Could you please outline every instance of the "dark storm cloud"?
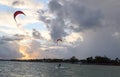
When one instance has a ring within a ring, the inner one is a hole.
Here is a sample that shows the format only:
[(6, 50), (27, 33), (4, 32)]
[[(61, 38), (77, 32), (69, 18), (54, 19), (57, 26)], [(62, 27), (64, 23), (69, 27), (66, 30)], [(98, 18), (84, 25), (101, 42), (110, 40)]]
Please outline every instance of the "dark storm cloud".
[(99, 27), (102, 25), (102, 21), (103, 17), (104, 17), (102, 13), (99, 9), (93, 10), (90, 8), (86, 6), (82, 5), (81, 5), (78, 3), (73, 2), (69, 1), (63, 1), (61, 5), (60, 2), (56, 1), (57, 0), (52, 0), (49, 4), (50, 11), (51, 11), (57, 15), (57, 18), (61, 18), (59, 19), (64, 20), (70, 21), (70, 23), (75, 25), (79, 28), (76, 29), (80, 29), (77, 31), (80, 31), (86, 29), (90, 29), (94, 28)]
[(62, 7), (61, 4), (59, 4), (57, 0), (53, 0), (49, 2), (49, 5), (51, 12), (55, 12), (59, 11)]
[[(119, 6), (120, 1), (118, 0), (51, 0), (48, 5), (48, 11), (54, 15), (56, 17), (53, 19), (49, 19), (50, 21), (49, 25), (50, 24), (52, 40), (58, 37), (63, 37), (63, 35), (61, 34), (65, 34), (64, 38), (66, 36), (67, 36), (65, 31), (66, 29), (70, 29), (73, 31), (78, 32), (82, 32), (83, 34), (84, 41), (75, 47), (73, 46), (67, 47), (68, 50), (62, 50), (68, 52), (64, 55), (67, 57), (74, 56), (74, 55), (80, 58), (84, 58), (90, 56), (102, 55), (103, 56), (105, 55), (113, 58), (115, 57), (119, 57), (120, 51), (120, 39), (115, 37), (118, 35), (113, 36), (114, 33), (115, 35), (115, 32), (120, 33), (120, 26), (119, 28), (120, 22), (120, 9), (119, 11), (120, 4)], [(62, 23), (61, 27), (59, 24), (61, 24)]]
[(66, 25), (65, 24), (64, 18), (63, 20), (62, 16), (61, 18), (60, 11), (62, 7), (56, 0), (52, 0), (49, 4), (50, 11), (55, 14), (56, 14), (57, 17), (54, 19), (52, 19), (51, 24), (51, 36), (54, 41), (55, 41), (59, 38), (61, 38), (65, 37), (67, 33), (66, 33), (64, 29)]
[[(56, 1), (58, 0), (51, 0), (48, 5), (49, 9), (49, 13), (50, 11), (53, 15), (54, 13), (55, 18), (53, 19), (51, 19), (47, 20), (47, 17), (43, 16), (42, 17), (40, 13), (40, 19), (46, 23), (50, 24), (51, 32), (51, 36), (53, 40), (56, 40), (58, 38), (62, 38), (66, 36), (67, 36), (67, 34), (65, 30), (68, 29), (72, 29), (74, 31), (80, 32), (84, 30), (91, 29), (96, 29), (97, 27), (101, 27), (102, 25), (102, 21), (103, 17), (104, 17), (102, 13), (99, 9), (95, 10), (92, 10), (92, 9), (88, 7), (83, 5), (79, 5), (79, 3), (72, 2), (70, 1), (66, 1), (66, 0), (61, 2), (60, 0)], [(50, 22), (47, 22), (48, 21)], [(69, 24), (66, 24), (67, 23)], [(72, 26), (69, 26), (70, 25)]]
[[(119, 48), (120, 44), (120, 40), (119, 42), (120, 39), (118, 39), (114, 37), (110, 34), (112, 34), (112, 31), (108, 31), (110, 30), (106, 28), (104, 29), (101, 30), (101, 29), (95, 32), (93, 31), (88, 31), (83, 35), (84, 37), (84, 42), (79, 43), (79, 45), (78, 45), (74, 47), (75, 46), (70, 46), (66, 49), (68, 49), (66, 55), (66, 57), (74, 56), (74, 55), (79, 58), (85, 58), (89, 56), (100, 56), (98, 55), (103, 56), (107, 56), (111, 58), (119, 57), (120, 58), (119, 56), (120, 52), (120, 46)], [(68, 54), (70, 55), (67, 55)]]
[(60, 15), (60, 9), (62, 6), (55, 0), (52, 1), (51, 0), (49, 4), (48, 7), (49, 5), (49, 10), (48, 11), (44, 11), (44, 13), (47, 12), (52, 12), (50, 13), (55, 14), (55, 16), (54, 14), (55, 18), (51, 18), (47, 16), (42, 15), (43, 13), (43, 11), (41, 15), (41, 12), (37, 12), (40, 14), (40, 18), (39, 19), (44, 22), (47, 26), (47, 28), (52, 32), (50, 33), (53, 41), (55, 41), (59, 38), (62, 38), (66, 36), (67, 34), (64, 29), (65, 25), (66, 27), (65, 22), (61, 15), (63, 14)]
[(61, 38), (65, 36), (66, 36), (66, 31), (65, 33), (64, 28), (65, 26), (64, 21), (63, 21), (61, 19), (57, 19), (53, 20), (53, 22), (51, 24), (51, 36), (55, 42), (58, 38)]

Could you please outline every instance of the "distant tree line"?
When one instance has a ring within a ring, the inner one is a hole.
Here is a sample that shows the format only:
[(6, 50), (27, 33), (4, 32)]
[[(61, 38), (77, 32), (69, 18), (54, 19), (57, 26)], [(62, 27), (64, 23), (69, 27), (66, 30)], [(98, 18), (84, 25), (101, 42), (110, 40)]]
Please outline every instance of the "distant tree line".
[(89, 57), (83, 60), (80, 60), (82, 64), (90, 64), (103, 65), (120, 65), (120, 61), (119, 58), (116, 58), (113, 60), (105, 56), (96, 56), (93, 58), (94, 57)]
[(79, 60), (74, 56), (69, 59), (55, 59), (57, 58), (53, 59), (49, 59), (51, 58), (45, 59), (47, 58), (41, 59), (25, 59), (27, 60), (21, 59), (8, 59), (10, 60), (6, 59), (8, 60), (2, 59), (0, 59), (0, 61), (12, 61), (25, 62), (42, 62), (55, 63), (55, 62), (58, 63), (62, 62), (71, 63), (76, 63), (80, 61), (81, 60)]
[(119, 58), (111, 59), (105, 56), (98, 56), (92, 57), (92, 56), (85, 59), (80, 60), (78, 59), (74, 56), (70, 57), (72, 58), (66, 59), (49, 59), (51, 58), (45, 59), (30, 59), (26, 60), (14, 59), (8, 60), (0, 59), (0, 61), (13, 61), (26, 62), (42, 62), (55, 63), (55, 62), (58, 63), (64, 62), (65, 63), (70, 63), (77, 64), (75, 63), (80, 64), (88, 64), (101, 65), (120, 65), (120, 59)]

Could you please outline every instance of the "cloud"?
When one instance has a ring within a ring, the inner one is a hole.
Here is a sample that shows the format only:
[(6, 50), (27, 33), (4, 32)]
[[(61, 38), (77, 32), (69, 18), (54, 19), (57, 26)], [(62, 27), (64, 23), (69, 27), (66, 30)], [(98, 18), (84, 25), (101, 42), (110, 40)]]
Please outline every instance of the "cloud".
[(120, 33), (119, 32), (115, 32), (111, 35), (117, 39), (120, 39)]
[[(10, 12), (1, 12), (0, 15), (0, 20), (1, 18), (0, 22), (1, 20), (0, 27), (2, 27), (5, 28), (3, 27), (14, 28), (15, 29), (17, 27), (15, 21), (14, 23), (13, 14)], [(7, 23), (6, 24), (6, 22), (7, 22)]]
[(80, 33), (72, 33), (64, 39), (66, 40), (64, 41), (69, 42), (73, 42), (77, 41), (78, 42), (79, 41), (84, 42), (84, 40)]
[[(94, 10), (88, 7), (83, 5), (79, 5), (78, 3), (70, 1), (64, 0), (66, 1), (58, 0), (60, 1), (52, 0), (51, 0), (48, 5), (48, 11), (45, 11), (51, 14), (53, 14), (53, 18), (52, 16), (51, 19), (47, 19), (50, 15), (47, 16), (41, 15), (41, 13), (39, 13), (40, 15), (40, 18), (39, 19), (47, 24), (49, 23), (50, 30), (51, 34), (51, 36), (54, 41), (59, 38), (63, 38), (69, 35), (67, 31), (65, 30), (69, 30), (77, 32), (81, 32), (88, 29), (95, 29), (99, 27), (102, 27), (103, 23), (102, 22), (104, 17), (100, 9), (98, 9)], [(50, 22), (47, 22), (48, 21)]]
[[(44, 58), (45, 56), (53, 58), (53, 57), (60, 58), (70, 58), (71, 56), (75, 56), (79, 58), (85, 58), (89, 56), (104, 55), (111, 57), (118, 57), (119, 51), (120, 41), (119, 37), (120, 33), (120, 26), (119, 28), (120, 22), (120, 16), (119, 5), (120, 1), (116, 0), (50, 0), (47, 6), (43, 7), (45, 5), (43, 4), (34, 2), (33, 0), (28, 1), (20, 0), (21, 1), (13, 0), (9, 1), (5, 0), (0, 2), (2, 5), (10, 7), (13, 10), (9, 11), (5, 11), (0, 13), (0, 17), (1, 21), (0, 26), (0, 32), (4, 34), (6, 34), (6, 36), (13, 34), (17, 31), (17, 34), (26, 34), (25, 32), (21, 30), (21, 31), (18, 30), (16, 24), (12, 18), (11, 20), (13, 14), (15, 10), (20, 9), (26, 13), (28, 15), (24, 19), (20, 20), (21, 26), (22, 27), (31, 23), (39, 22), (44, 24), (48, 27), (47, 31), (37, 31), (37, 30), (33, 32), (29, 31), (30, 34), (27, 40), (26, 37), (28, 36), (22, 37), (20, 36), (22, 35), (13, 36), (15, 37), (11, 37), (8, 39), (16, 40), (16, 37), (22, 41), (18, 42), (20, 41), (11, 41), (1, 40), (0, 43), (1, 46), (13, 45), (13, 43), (17, 43), (16, 46), (23, 48), (24, 52), (25, 53), (19, 51), (20, 48), (15, 47), (12, 52), (11, 49), (13, 47), (8, 47), (8, 48), (7, 52), (9, 49), (11, 53), (15, 52), (15, 54), (18, 54), (18, 57), (13, 55), (13, 57), (8, 55), (4, 52), (1, 53), (5, 56), (0, 55), (2, 56), (0, 57), (8, 58), (7, 56), (9, 56), (9, 58), (37, 58)], [(60, 38), (64, 40), (60, 45), (57, 45), (55, 41), (57, 39)], [(24, 38), (26, 40), (23, 40), (20, 38)], [(22, 45), (20, 44), (23, 43)]]
[[(119, 21), (119, 11), (120, 10), (116, 9), (119, 1), (115, 0), (116, 1), (110, 0), (105, 1), (93, 0), (84, 0), (86, 1), (80, 0), (75, 0), (77, 1), (71, 0), (61, 0), (57, 1), (55, 0), (51, 0), (49, 3), (49, 13), (51, 13), (55, 16), (49, 21), (56, 23), (54, 27), (53, 24), (50, 23), (51, 29), (51, 33), (52, 39), (54, 39), (58, 37), (66, 37), (70, 36), (70, 33), (65, 31), (68, 30), (76, 32), (82, 32), (83, 34), (84, 42), (79, 42), (79, 44), (74, 47), (75, 46), (69, 46), (68, 45), (67, 50), (62, 50), (67, 52), (66, 57), (69, 56), (74, 56), (74, 55), (80, 58), (84, 58), (87, 56), (106, 55), (112, 57), (112, 58), (116, 56), (118, 57), (120, 55), (116, 55), (119, 53), (119, 43), (120, 45), (119, 39), (113, 38), (117, 35), (118, 38), (118, 33), (113, 34), (113, 33), (117, 31), (118, 32), (120, 31), (120, 28), (118, 27), (119, 23), (115, 21)], [(59, 25), (62, 20), (63, 25), (59, 26)], [(58, 35), (53, 33), (57, 33), (58, 31)], [(65, 36), (64, 36), (60, 34), (65, 34)], [(113, 7), (110, 6), (112, 5)], [(113, 45), (115, 46), (112, 46)], [(56, 51), (57, 53), (57, 50)], [(113, 54), (115, 55), (112, 55)]]
[(19, 52), (22, 54), (24, 55), (19, 59), (36, 59), (40, 57), (41, 56), (40, 53), (41, 50), (39, 49), (40, 45), (40, 42), (36, 41), (37, 40), (32, 40), (31, 42), (26, 44), (26, 42), (23, 42), (19, 43)]
[(55, 0), (51, 0), (49, 3), (49, 7), (52, 13), (53, 11), (53, 13), (56, 12), (60, 11), (60, 10), (62, 7), (63, 6), (59, 3), (57, 3), (59, 2)]
[(54, 22), (51, 23), (51, 36), (55, 42), (58, 38), (60, 38), (65, 37), (67, 34), (64, 29), (65, 24), (63, 23), (65, 22), (60, 19), (56, 19), (52, 21)]
[(3, 36), (1, 39), (1, 40), (6, 41), (19, 41), (24, 39), (26, 37), (24, 35), (20, 36), (17, 35), (13, 36), (9, 37), (11, 36)]
[(37, 9), (44, 8), (44, 4), (35, 2), (36, 1), (31, 0), (27, 1), (23, 0), (17, 1), (19, 0), (13, 0), (9, 1), (5, 0), (4, 1), (0, 1), (1, 4), (4, 5), (15, 8), (19, 8), (23, 9), (27, 8), (25, 9), (34, 9), (32, 8)]
[(16, 41), (16, 39), (11, 39), (13, 40), (9, 39), (5, 39), (3, 40), (4, 39), (0, 40), (0, 48), (1, 52), (0, 53), (0, 57), (4, 59), (34, 59), (43, 58), (44, 56), (45, 55), (41, 55), (41, 51), (42, 52), (44, 51), (40, 49), (42, 47), (40, 42), (36, 40), (29, 41), (31, 40), (27, 41), (27, 40)]
[(57, 18), (62, 20), (65, 21), (69, 21), (70, 24), (73, 24), (73, 28), (75, 24), (77, 27), (78, 28), (74, 30), (77, 31), (77, 30), (80, 31), (87, 29), (91, 29), (99, 27), (103, 26), (102, 25), (102, 21), (104, 16), (103, 15), (100, 9), (93, 10), (90, 8), (84, 5), (78, 5), (80, 4), (75, 2), (69, 1), (62, 1), (62, 3), (59, 2), (61, 1), (52, 0), (49, 4), (50, 11), (54, 13), (55, 13), (55, 14)]
[(22, 1), (18, 2), (20, 1), (15, 1), (11, 4), (14, 6), (17, 5), (15, 6), (24, 5), (24, 2), (20, 2)]
[(13, 35), (5, 35), (0, 37), (0, 40), (3, 41), (9, 42), (12, 41), (10, 42), (17, 41), (15, 42), (19, 41), (26, 40), (31, 38), (33, 38), (28, 35), (19, 34), (15, 34)]
[(41, 36), (40, 32), (35, 29), (33, 29), (32, 36), (37, 39), (40, 39), (41, 37)]
[(8, 42), (3, 43), (5, 44), (0, 44), (0, 48), (1, 52), (0, 53), (0, 57), (4, 59), (13, 59), (22, 57), (22, 53), (21, 55), (18, 51), (19, 47), (17, 43), (15, 42), (10, 43)]

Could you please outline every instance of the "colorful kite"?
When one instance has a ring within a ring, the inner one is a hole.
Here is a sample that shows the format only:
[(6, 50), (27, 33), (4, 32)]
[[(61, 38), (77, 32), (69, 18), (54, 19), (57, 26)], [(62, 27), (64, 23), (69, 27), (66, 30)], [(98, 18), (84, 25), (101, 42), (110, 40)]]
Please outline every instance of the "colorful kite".
[(25, 15), (25, 13), (21, 11), (16, 11), (14, 14), (14, 19), (16, 22), (17, 24), (16, 17), (17, 15), (21, 14)]

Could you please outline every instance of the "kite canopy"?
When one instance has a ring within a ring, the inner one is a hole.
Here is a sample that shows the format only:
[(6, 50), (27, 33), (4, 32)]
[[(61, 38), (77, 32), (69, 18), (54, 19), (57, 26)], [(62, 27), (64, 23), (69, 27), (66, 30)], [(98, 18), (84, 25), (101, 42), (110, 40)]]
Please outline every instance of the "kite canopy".
[(14, 19), (16, 22), (16, 16), (20, 14), (26, 15), (25, 14), (25, 13), (21, 11), (16, 11), (14, 14)]
[(57, 42), (60, 41), (62, 42), (62, 39), (57, 39)]
[(57, 45), (62, 42), (62, 39), (57, 39), (56, 42), (57, 40)]

